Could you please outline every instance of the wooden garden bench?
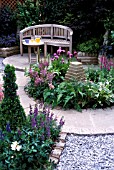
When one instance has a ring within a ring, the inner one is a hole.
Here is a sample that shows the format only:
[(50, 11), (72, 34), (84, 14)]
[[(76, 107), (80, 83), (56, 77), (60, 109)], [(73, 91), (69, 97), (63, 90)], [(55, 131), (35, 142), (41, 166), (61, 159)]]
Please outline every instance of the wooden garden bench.
[(64, 47), (68, 47), (70, 52), (72, 53), (72, 37), (73, 33), (72, 29), (69, 28), (69, 27), (61, 25), (53, 24), (43, 24), (41, 25), (36, 25), (28, 27), (20, 31), (20, 52), (22, 56), (23, 54), (23, 40), (27, 38), (31, 38), (30, 39), (36, 36), (41, 36), (42, 40), (43, 42), (44, 40), (44, 55), (46, 58), (47, 54), (47, 46), (49, 45), (53, 46)]

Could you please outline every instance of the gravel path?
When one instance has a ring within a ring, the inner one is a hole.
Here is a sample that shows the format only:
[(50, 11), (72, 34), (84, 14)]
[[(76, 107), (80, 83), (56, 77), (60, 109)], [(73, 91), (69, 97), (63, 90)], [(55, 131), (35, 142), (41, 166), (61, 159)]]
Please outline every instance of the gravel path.
[(112, 135), (89, 135), (80, 135), (68, 134), (66, 140), (66, 144), (64, 149), (60, 158), (59, 164), (57, 165), (56, 170), (114, 170), (114, 134)]

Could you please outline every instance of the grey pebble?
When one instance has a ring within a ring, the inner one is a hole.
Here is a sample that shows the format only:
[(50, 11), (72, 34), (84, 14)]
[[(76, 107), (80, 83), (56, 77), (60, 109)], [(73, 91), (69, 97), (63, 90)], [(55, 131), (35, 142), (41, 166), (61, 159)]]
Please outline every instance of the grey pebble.
[(69, 134), (68, 136), (67, 134), (66, 143), (64, 149), (60, 157), (59, 163), (55, 169), (56, 170), (114, 170), (114, 134), (100, 135), (81, 135)]

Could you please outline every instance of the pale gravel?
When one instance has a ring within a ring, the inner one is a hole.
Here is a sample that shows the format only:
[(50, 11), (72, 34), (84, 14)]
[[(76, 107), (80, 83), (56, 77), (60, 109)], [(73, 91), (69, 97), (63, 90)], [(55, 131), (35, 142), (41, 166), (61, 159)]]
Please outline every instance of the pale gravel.
[(64, 149), (61, 156), (60, 155), (60, 160), (56, 168), (56, 170), (114, 170), (114, 134), (100, 135), (81, 135), (69, 134), (68, 136), (67, 134), (66, 143)]

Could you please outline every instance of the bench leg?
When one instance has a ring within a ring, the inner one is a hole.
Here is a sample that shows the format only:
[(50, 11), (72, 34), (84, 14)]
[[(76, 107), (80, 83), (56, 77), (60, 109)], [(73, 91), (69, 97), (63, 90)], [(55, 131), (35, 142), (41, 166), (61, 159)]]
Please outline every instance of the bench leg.
[(53, 54), (53, 46), (51, 46), (51, 54)]
[(47, 44), (48, 43), (44, 42), (44, 58), (46, 61), (47, 53)]
[(28, 46), (28, 58), (30, 65), (31, 63), (31, 48), (32, 47)]

